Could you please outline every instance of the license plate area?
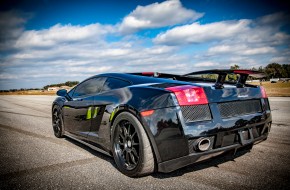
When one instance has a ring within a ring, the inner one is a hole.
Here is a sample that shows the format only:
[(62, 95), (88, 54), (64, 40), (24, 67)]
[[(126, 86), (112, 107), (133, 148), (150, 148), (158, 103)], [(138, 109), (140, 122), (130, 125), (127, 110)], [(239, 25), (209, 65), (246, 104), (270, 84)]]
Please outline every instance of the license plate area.
[(239, 139), (241, 144), (244, 145), (252, 143), (254, 139), (253, 135), (252, 128), (246, 128), (248, 129), (239, 130), (238, 135), (239, 133)]

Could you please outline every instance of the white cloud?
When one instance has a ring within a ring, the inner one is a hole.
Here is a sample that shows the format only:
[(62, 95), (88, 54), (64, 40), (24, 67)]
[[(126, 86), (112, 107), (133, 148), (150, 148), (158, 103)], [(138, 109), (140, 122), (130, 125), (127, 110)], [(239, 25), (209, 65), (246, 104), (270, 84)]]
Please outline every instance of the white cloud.
[(223, 42), (227, 42), (236, 44), (255, 43), (266, 43), (266, 45), (278, 45), (287, 43), (287, 41), (290, 41), (290, 35), (287, 33), (281, 31), (281, 27), (290, 23), (285, 21), (290, 19), (289, 15), (282, 13), (275, 13), (258, 18), (254, 20), (244, 19), (228, 21), (223, 21), (212, 23), (206, 24), (194, 23), (175, 27), (159, 34), (153, 41), (158, 44), (171, 45), (179, 45), (190, 44), (203, 43), (215, 41), (225, 43)]
[[(25, 31), (19, 39), (16, 44), (17, 51), (5, 57), (0, 64), (0, 74), (1, 84), (0, 89), (8, 83), (7, 80), (24, 81), (29, 81), (39, 79), (38, 83), (35, 82), (31, 83), (31, 87), (41, 87), (47, 84), (62, 82), (69, 80), (82, 80), (90, 76), (105, 72), (135, 72), (147, 70), (159, 71), (174, 70), (180, 73), (184, 69), (184, 65), (180, 64), (181, 60), (185, 60), (184, 56), (174, 54), (176, 48), (167, 46), (156, 45), (148, 47), (143, 47), (151, 40), (137, 37), (131, 38), (127, 36), (118, 41), (110, 42), (106, 41), (107, 35), (115, 35), (114, 31), (111, 27), (98, 24), (83, 26), (59, 25), (43, 30), (29, 31)], [(15, 82), (16, 87), (12, 86), (8, 88), (19, 88), (20, 82)], [(172, 64), (168, 68), (168, 63)]]
[(93, 66), (89, 67), (83, 67), (80, 66), (76, 67), (68, 67), (64, 69), (68, 72), (75, 72), (88, 73), (93, 74), (91, 73), (96, 73), (109, 72), (112, 68), (112, 66), (108, 66), (94, 67)]
[(246, 45), (242, 44), (243, 45), (220, 45), (209, 48), (208, 52), (211, 54), (229, 54), (248, 55), (252, 55), (263, 54), (274, 53), (276, 52), (275, 48), (271, 47), (250, 47)]
[(16, 75), (5, 73), (1, 73), (0, 75), (0, 79), (7, 79), (5, 80), (10, 79), (18, 79), (18, 76)]
[(120, 25), (120, 31), (126, 34), (135, 32), (143, 29), (156, 28), (167, 26), (172, 26), (177, 24), (181, 24), (187, 22), (194, 21), (202, 17), (204, 13), (199, 13), (193, 10), (184, 8), (179, 0), (168, 0), (161, 3), (155, 3), (145, 6), (139, 6), (133, 11), (125, 17)]
[(250, 20), (243, 19), (236, 21), (224, 21), (207, 24), (203, 25), (199, 23), (195, 23), (176, 27), (158, 35), (153, 41), (158, 44), (177, 45), (207, 42), (213, 40), (221, 40), (238, 35), (239, 34), (248, 31), (249, 29)]
[(48, 29), (38, 30), (39, 31), (33, 30), (25, 31), (17, 41), (15, 45), (16, 48), (43, 47), (50, 47), (62, 43), (69, 43), (89, 41), (96, 41), (102, 39), (101, 37), (108, 33), (113, 32), (113, 27), (109, 26), (103, 25), (96, 23), (97, 24), (92, 24), (84, 26), (63, 25), (58, 24)]
[(290, 57), (282, 56), (278, 57), (273, 57), (270, 61), (270, 62), (275, 63), (288, 63), (289, 65), (290, 61)]
[(199, 62), (194, 64), (194, 67), (210, 67), (217, 66), (220, 64), (215, 62), (209, 61), (205, 61), (203, 62)]
[[(254, 67), (265, 66), (274, 60), (274, 57), (279, 57), (278, 61), (282, 64), (290, 64), (289, 59), (290, 55), (284, 52), (289, 52), (289, 45), (290, 37), (288, 33), (283, 32), (281, 28), (287, 24), (284, 19), (290, 17), (280, 13), (276, 13), (252, 20), (247, 19), (224, 21), (206, 24), (194, 23), (175, 27), (159, 34), (154, 40), (155, 44), (167, 45), (187, 49), (191, 47), (193, 56), (193, 66), (200, 69), (215, 68), (228, 68), (234, 64), (240, 65), (243, 68), (250, 68)], [(198, 50), (200, 46), (202, 50)]]

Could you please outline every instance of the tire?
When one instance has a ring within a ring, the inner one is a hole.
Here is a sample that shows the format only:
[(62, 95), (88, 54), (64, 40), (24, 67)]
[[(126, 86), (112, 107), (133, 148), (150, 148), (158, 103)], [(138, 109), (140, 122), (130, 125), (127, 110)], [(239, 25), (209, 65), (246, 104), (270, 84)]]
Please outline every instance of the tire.
[(146, 133), (142, 125), (139, 121), (135, 116), (128, 112), (122, 112), (115, 120), (112, 129), (112, 150), (114, 159), (117, 166), (120, 171), (124, 174), (130, 177), (144, 176), (150, 174), (154, 172), (155, 162), (153, 153), (151, 145)]
[(52, 125), (54, 133), (54, 134), (57, 138), (61, 138), (65, 135), (64, 134), (63, 120), (62, 116), (59, 106), (55, 106), (53, 107), (52, 118)]

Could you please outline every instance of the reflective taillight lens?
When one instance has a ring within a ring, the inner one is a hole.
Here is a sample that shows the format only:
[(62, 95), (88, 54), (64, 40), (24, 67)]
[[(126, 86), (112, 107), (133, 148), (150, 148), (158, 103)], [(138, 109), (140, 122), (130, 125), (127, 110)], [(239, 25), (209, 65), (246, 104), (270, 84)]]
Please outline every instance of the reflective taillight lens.
[(143, 111), (141, 112), (141, 116), (146, 117), (152, 115), (154, 112), (154, 110), (146, 110), (148, 111)]
[(178, 102), (180, 106), (193, 105), (204, 104), (208, 104), (208, 101), (205, 93), (203, 88), (201, 87), (194, 86), (188, 85), (185, 85), (181, 86), (177, 86), (166, 88), (166, 90), (172, 91), (175, 95), (177, 98)]
[(261, 94), (262, 94), (262, 98), (268, 98), (267, 94), (266, 93), (265, 88), (262, 86), (260, 86)]

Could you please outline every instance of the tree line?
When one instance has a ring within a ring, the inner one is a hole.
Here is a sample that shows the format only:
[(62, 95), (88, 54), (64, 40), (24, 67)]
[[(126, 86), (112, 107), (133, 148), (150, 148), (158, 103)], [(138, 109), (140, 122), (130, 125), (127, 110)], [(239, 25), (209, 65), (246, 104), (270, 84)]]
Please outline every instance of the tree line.
[(16, 89), (4, 90), (0, 90), (0, 92), (10, 92), (25, 91), (40, 90), (46, 90), (50, 87), (56, 87), (67, 86), (72, 87), (80, 83), (78, 82), (80, 81), (68, 81), (64, 83), (53, 84), (47, 85), (42, 88), (26, 88)]
[(281, 64), (283, 65), (276, 63), (270, 63), (272, 64), (268, 64), (265, 68), (261, 68), (261, 71), (266, 73), (267, 77), (267, 79), (274, 78), (290, 78), (290, 64)]
[(50, 87), (56, 87), (67, 86), (72, 87), (78, 84), (80, 82), (78, 81), (68, 81), (64, 83), (52, 84), (44, 86), (43, 89), (46, 90)]
[[(268, 80), (272, 78), (290, 78), (290, 64), (282, 64), (282, 65), (278, 63), (271, 63), (264, 67), (260, 66), (259, 68), (252, 67), (251, 70), (259, 71), (265, 73), (266, 75), (266, 77), (264, 77)], [(233, 65), (235, 66), (231, 66), (231, 69), (237, 69), (241, 68), (237, 65)]]
[(5, 90), (0, 90), (0, 92), (13, 92), (24, 91), (28, 91), (37, 90), (38, 91), (43, 89), (40, 88), (23, 88), (19, 89), (15, 89)]

